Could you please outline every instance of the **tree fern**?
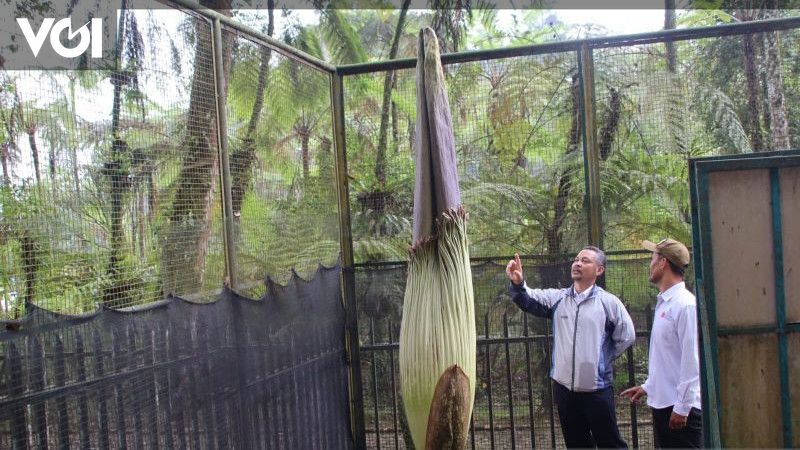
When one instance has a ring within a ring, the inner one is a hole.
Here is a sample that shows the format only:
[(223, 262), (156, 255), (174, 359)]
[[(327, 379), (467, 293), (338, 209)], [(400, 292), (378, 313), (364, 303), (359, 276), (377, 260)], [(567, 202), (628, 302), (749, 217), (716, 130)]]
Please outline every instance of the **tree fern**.
[(712, 128), (729, 146), (727, 151), (721, 148), (721, 153), (730, 153), (734, 154), (751, 153), (752, 149), (746, 132), (737, 114), (733, 101), (719, 89), (711, 87), (700, 87), (695, 106), (705, 113), (707, 120)]

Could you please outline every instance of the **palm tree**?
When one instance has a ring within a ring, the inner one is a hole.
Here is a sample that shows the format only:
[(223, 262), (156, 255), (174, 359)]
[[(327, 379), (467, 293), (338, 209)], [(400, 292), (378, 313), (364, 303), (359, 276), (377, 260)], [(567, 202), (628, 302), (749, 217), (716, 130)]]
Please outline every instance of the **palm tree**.
[[(255, 135), (257, 126), (261, 118), (264, 104), (264, 96), (269, 74), (269, 68), (272, 52), (270, 47), (260, 46), (260, 64), (254, 102), (246, 130), (240, 146), (231, 153), (232, 199), (233, 210), (235, 217), (239, 215), (244, 197), (251, 184), (252, 168), (256, 156)], [(268, 16), (267, 35), (272, 37), (274, 30), (274, 0), (268, 0)]]
[[(763, 141), (759, 119), (760, 115), (759, 111), (757, 65), (755, 37), (751, 34), (746, 34), (741, 36), (742, 42), (742, 59), (744, 67), (744, 73), (746, 81), (747, 99), (747, 131), (751, 141), (752, 147), (755, 151), (761, 151), (763, 147)], [(734, 12), (734, 16), (741, 21), (750, 21), (755, 19), (755, 11), (750, 9), (741, 9)]]
[[(168, 223), (162, 248), (161, 267), (162, 289), (164, 293), (189, 294), (202, 290), (202, 280), (205, 269), (206, 247), (208, 243), (211, 212), (214, 196), (213, 190), (218, 173), (216, 108), (213, 100), (216, 95), (214, 72), (211, 65), (213, 58), (211, 29), (206, 21), (194, 20), (195, 56), (185, 133), (180, 147), (184, 152), (181, 169), (175, 184), (175, 192), (168, 215)], [(232, 34), (226, 33), (223, 37), (223, 87), (227, 86), (231, 60)], [(202, 1), (205, 6), (230, 16), (230, 0)]]
[[(395, 82), (395, 71), (387, 71), (384, 78), (384, 82), (380, 124), (376, 153), (375, 176), (378, 182), (380, 191), (386, 188), (386, 155), (388, 126), (390, 117), (390, 111), (392, 92)], [(403, 32), (407, 11), (410, 4), (410, 0), (404, 0), (399, 15), (388, 57), (389, 60), (395, 59), (398, 51), (400, 38)], [(397, 132), (395, 127), (394, 134), (396, 143)], [(396, 113), (395, 115), (395, 125), (396, 123)]]
[(2, 82), (0, 93), (0, 119), (3, 123), (2, 134), (2, 142), (0, 142), (0, 163), (2, 166), (4, 187), (11, 187), (11, 170), (10, 166), (17, 157), (18, 153), (17, 141), (19, 117), (19, 108), (15, 107), (18, 99), (15, 93), (17, 89), (16, 85), (13, 79), (6, 74)]
[[(771, 141), (771, 148), (777, 150), (790, 149), (788, 122), (786, 115), (782, 61), (780, 45), (780, 31), (764, 32), (764, 46), (765, 72), (770, 121)], [(766, 0), (766, 18), (778, 17), (780, 13), (776, 10), (777, 6), (775, 0)]]
[(104, 302), (112, 307), (127, 303), (128, 289), (125, 285), (123, 270), (121, 266), (125, 252), (125, 237), (123, 226), (124, 208), (130, 193), (132, 185), (130, 174), (131, 162), (131, 150), (120, 132), (120, 119), (122, 107), (123, 88), (133, 91), (139, 91), (138, 71), (143, 63), (144, 53), (143, 43), (135, 14), (127, 9), (127, 0), (122, 1), (116, 45), (117, 69), (111, 72), (111, 82), (113, 86), (113, 98), (111, 118), (111, 146), (109, 156), (101, 172), (104, 177), (110, 199), (110, 248), (107, 275), (111, 281), (103, 294)]

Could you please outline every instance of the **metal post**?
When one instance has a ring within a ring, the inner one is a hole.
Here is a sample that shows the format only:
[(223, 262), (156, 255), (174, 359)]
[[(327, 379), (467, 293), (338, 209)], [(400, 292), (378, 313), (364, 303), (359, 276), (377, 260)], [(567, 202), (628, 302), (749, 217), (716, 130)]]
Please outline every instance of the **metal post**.
[(213, 62), (215, 70), (216, 102), (217, 130), (219, 155), (221, 168), (220, 172), (222, 191), (224, 249), (226, 273), (225, 284), (233, 289), (237, 286), (235, 259), (235, 243), (233, 235), (233, 217), (230, 167), (227, 138), (226, 95), (223, 61), (222, 36), (221, 23), (219, 18), (213, 20)]
[(791, 391), (789, 370), (788, 339), (786, 329), (786, 312), (783, 247), (783, 227), (781, 213), (780, 173), (777, 167), (769, 168), (771, 191), (773, 238), (773, 252), (775, 276), (775, 294), (777, 327), (779, 376), (781, 395), (783, 445), (787, 448), (793, 447)]
[(698, 318), (700, 329), (700, 361), (704, 446), (708, 448), (721, 448), (719, 397), (719, 367), (717, 356), (718, 351), (713, 269), (711, 261), (711, 225), (709, 201), (708, 173), (704, 173), (696, 166), (696, 161), (689, 160), (689, 175), (691, 202), (693, 247), (695, 272), (695, 290), (697, 294)]
[[(223, 43), (221, 21), (218, 17), (213, 22), (212, 34), (213, 52), (213, 63), (215, 71), (217, 133), (220, 164), (220, 174), (222, 189), (223, 225), (225, 265), (226, 269), (225, 283), (231, 290), (237, 286), (235, 258), (235, 247), (231, 180), (227, 136), (227, 118), (226, 107), (227, 93), (223, 62)], [(238, 374), (238, 395), (241, 408), (237, 410), (235, 420), (238, 426), (238, 433), (243, 442), (250, 442), (253, 434), (245, 413), (248, 403), (248, 398), (246, 394), (246, 375), (240, 370)], [(244, 358), (246, 339), (244, 327), (235, 326), (234, 345), (240, 361)], [(239, 322), (244, 318), (239, 301), (233, 301), (232, 306), (233, 321)]]
[(331, 74), (331, 97), (335, 155), (336, 155), (336, 176), (340, 234), (342, 298), (346, 316), (345, 333), (346, 354), (348, 365), (349, 384), (348, 388), (350, 412), (351, 428), (355, 448), (360, 449), (366, 448), (364, 421), (363, 390), (361, 374), (360, 352), (355, 291), (355, 280), (349, 197), (349, 186), (347, 172), (343, 76)]
[(602, 211), (600, 177), (600, 158), (596, 132), (595, 109), (594, 69), (592, 50), (588, 45), (583, 44), (578, 53), (578, 63), (580, 74), (583, 143), (584, 163), (587, 201), (588, 237), (588, 243), (602, 248)]

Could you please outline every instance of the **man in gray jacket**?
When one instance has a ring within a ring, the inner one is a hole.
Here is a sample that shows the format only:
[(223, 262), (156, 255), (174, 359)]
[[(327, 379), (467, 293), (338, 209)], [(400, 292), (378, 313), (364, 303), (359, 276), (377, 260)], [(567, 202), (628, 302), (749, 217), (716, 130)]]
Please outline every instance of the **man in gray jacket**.
[(621, 301), (595, 284), (597, 279), (605, 271), (605, 253), (597, 247), (589, 246), (582, 249), (575, 258), (571, 268), (572, 286), (565, 289), (532, 289), (525, 284), (522, 266), (518, 253), (507, 265), (506, 272), (511, 282), (510, 292), (513, 300), (522, 310), (540, 317), (552, 318), (553, 334), (552, 365), (550, 375), (554, 382), (554, 394), (565, 444), (570, 448), (600, 447), (605, 448), (627, 448), (627, 444), (620, 436), (616, 420), (612, 377), (613, 361), (635, 342), (635, 332), (631, 318)]

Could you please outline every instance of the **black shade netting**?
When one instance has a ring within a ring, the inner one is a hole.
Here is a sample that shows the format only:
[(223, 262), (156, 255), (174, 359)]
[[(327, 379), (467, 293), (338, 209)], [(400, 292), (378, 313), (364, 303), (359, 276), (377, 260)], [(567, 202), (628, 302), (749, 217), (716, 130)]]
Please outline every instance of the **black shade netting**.
[(226, 289), (213, 304), (195, 304), (173, 297), (139, 310), (118, 311), (103, 308), (87, 316), (63, 316), (29, 305), (28, 314), (19, 322), (6, 322), (0, 339), (0, 448), (122, 448), (195, 449), (238, 448), (332, 449), (353, 447), (349, 421), (344, 332), (345, 316), (340, 293), (340, 267), (320, 268), (310, 282), (295, 276), (284, 287), (268, 281), (266, 296), (255, 302)]

